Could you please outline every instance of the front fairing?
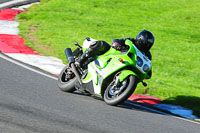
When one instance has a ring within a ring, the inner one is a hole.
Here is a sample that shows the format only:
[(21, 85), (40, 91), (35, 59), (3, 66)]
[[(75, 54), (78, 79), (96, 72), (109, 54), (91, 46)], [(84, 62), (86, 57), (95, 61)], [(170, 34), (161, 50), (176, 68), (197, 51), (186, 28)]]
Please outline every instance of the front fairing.
[(131, 58), (134, 59), (136, 61), (136, 65), (133, 67), (137, 68), (136, 71), (138, 70), (139, 71), (138, 74), (140, 76), (138, 76), (141, 81), (144, 79), (149, 79), (151, 78), (151, 74), (147, 74), (150, 73), (151, 73), (152, 69), (152, 67), (151, 60), (147, 59), (149, 58), (147, 57), (138, 49), (137, 48), (132, 42), (133, 41), (128, 40), (127, 39), (125, 43), (130, 46), (128, 53), (132, 53), (135, 55)]

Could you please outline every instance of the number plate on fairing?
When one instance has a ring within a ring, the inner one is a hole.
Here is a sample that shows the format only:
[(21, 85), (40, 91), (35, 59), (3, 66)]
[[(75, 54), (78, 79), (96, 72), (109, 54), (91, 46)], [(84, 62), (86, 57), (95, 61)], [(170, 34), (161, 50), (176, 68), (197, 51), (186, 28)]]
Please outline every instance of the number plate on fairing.
[(145, 73), (151, 69), (152, 65), (150, 60), (139, 50), (134, 46), (136, 51), (137, 57), (137, 62), (136, 67), (143, 73)]

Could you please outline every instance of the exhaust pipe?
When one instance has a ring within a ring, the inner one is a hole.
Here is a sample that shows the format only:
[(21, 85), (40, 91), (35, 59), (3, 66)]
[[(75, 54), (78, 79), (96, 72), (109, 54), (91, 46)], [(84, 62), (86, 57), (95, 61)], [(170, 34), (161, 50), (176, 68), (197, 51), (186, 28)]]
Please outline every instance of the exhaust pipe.
[(79, 74), (74, 63), (75, 63), (75, 61), (71, 48), (67, 48), (66, 47), (65, 52), (68, 62), (69, 66), (73, 69), (72, 70), (74, 73), (76, 77), (80, 84), (81, 86), (82, 84), (82, 82)]
[(70, 67), (72, 62), (73, 64), (75, 61), (71, 48), (66, 48), (65, 51), (65, 55), (66, 53), (67, 60), (69, 64)]

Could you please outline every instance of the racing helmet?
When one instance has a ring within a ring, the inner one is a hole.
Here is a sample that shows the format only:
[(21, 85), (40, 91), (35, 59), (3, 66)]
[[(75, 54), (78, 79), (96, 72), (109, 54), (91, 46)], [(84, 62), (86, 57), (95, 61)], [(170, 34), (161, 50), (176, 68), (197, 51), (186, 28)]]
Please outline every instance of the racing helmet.
[(155, 39), (153, 34), (149, 31), (148, 30), (144, 30), (142, 31), (136, 36), (135, 43), (136, 47), (143, 52), (146, 52), (144, 53), (148, 52), (153, 45), (154, 43), (154, 39)]

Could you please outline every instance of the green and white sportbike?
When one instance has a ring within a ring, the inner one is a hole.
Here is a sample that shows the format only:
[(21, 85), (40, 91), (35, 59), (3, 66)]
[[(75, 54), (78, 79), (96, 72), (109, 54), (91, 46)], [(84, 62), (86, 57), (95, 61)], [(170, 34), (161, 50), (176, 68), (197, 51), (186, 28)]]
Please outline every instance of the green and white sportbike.
[(138, 83), (142, 82), (145, 87), (147, 85), (142, 80), (151, 78), (151, 67), (152, 69), (151, 61), (141, 52), (136, 47), (130, 40), (125, 40), (125, 44), (129, 46), (128, 50), (123, 52), (118, 51), (111, 47), (107, 52), (102, 55), (98, 56), (94, 58), (89, 58), (87, 65), (84, 67), (78, 63), (79, 58), (92, 42), (96, 40), (87, 37), (83, 44), (82, 48), (76, 41), (75, 43), (78, 47), (73, 53), (70, 48), (66, 48), (65, 52), (68, 62), (68, 64), (61, 72), (58, 79), (58, 85), (61, 90), (67, 92), (73, 92), (77, 90), (85, 94), (90, 95), (98, 95), (102, 97), (107, 104), (112, 105), (117, 105), (123, 102), (129, 98), (135, 90)]

